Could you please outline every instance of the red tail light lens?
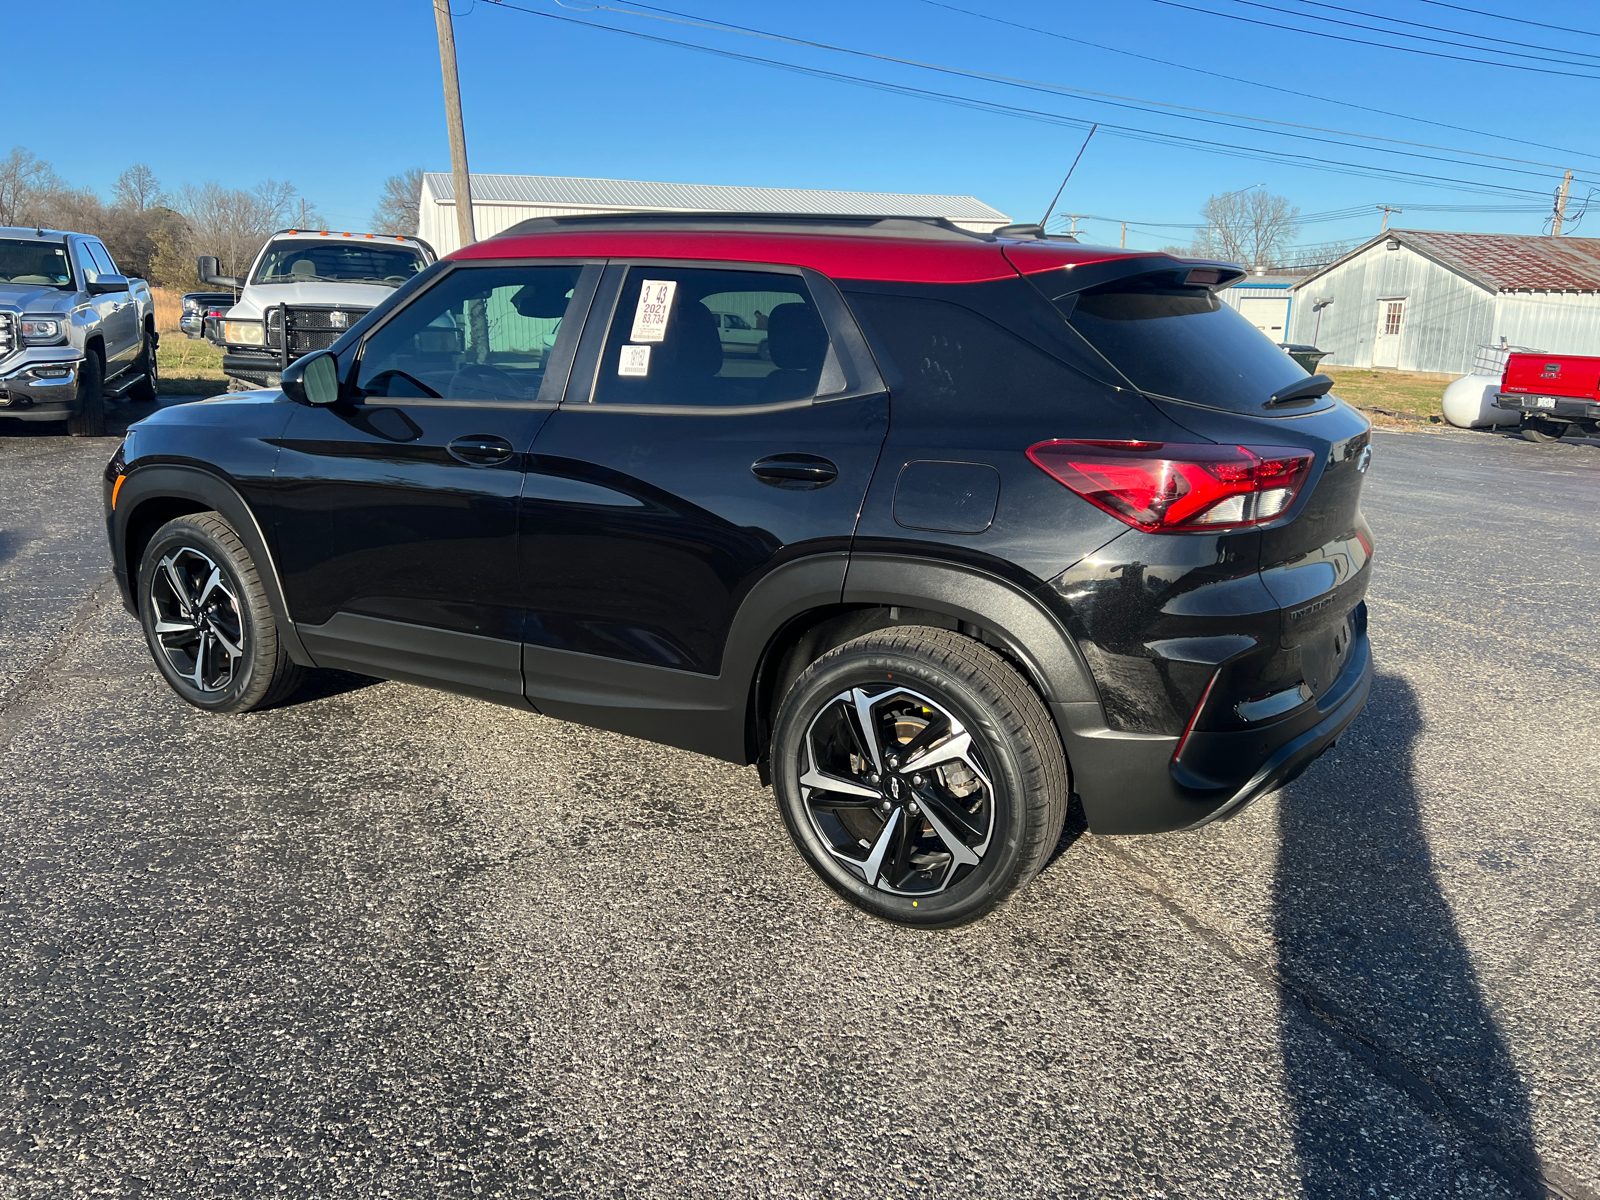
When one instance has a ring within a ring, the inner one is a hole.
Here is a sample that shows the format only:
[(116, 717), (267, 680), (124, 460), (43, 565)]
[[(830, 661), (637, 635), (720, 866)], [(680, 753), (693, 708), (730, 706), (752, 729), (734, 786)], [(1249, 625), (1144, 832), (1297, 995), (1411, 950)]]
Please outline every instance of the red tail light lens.
[(1026, 451), (1031, 461), (1066, 487), (1111, 515), (1145, 532), (1175, 532), (1245, 527), (1269, 522), (1288, 510), (1309, 475), (1314, 456), (1310, 450), (1292, 447), (1062, 440), (1037, 443)]

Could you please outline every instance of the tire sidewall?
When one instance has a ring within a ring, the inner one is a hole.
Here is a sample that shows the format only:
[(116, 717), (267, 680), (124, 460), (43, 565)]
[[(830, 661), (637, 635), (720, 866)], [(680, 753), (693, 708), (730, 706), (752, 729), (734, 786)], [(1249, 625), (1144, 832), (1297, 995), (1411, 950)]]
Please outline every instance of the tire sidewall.
[[(140, 622), (154, 663), (173, 690), (187, 702), (206, 711), (231, 712), (247, 706), (240, 703), (253, 689), (259, 667), (257, 648), (260, 644), (258, 616), (252, 607), (233, 554), (210, 534), (180, 518), (161, 529), (145, 549), (138, 574), (137, 604)], [(186, 546), (204, 554), (221, 569), (237, 601), (243, 639), (241, 665), (228, 689), (218, 692), (201, 692), (174, 670), (155, 632), (155, 612), (152, 597), (152, 584), (161, 560), (174, 550)]]
[[(962, 924), (981, 916), (1011, 892), (1021, 865), (1025, 827), (1023, 771), (1012, 748), (997, 726), (988, 700), (965, 683), (908, 654), (877, 648), (851, 651), (815, 664), (798, 679), (783, 702), (773, 740), (772, 775), (775, 795), (790, 835), (811, 866), (836, 892), (873, 914), (898, 923), (934, 927)], [(798, 782), (804, 734), (826, 702), (851, 686), (903, 686), (925, 694), (955, 715), (979, 744), (995, 790), (994, 837), (981, 865), (952, 889), (929, 896), (903, 897), (870, 887), (836, 861), (812, 823)]]
[(78, 413), (69, 420), (69, 430), (76, 436), (103, 436), (105, 431), (104, 364), (97, 352), (91, 349), (86, 352), (80, 372), (77, 397)]

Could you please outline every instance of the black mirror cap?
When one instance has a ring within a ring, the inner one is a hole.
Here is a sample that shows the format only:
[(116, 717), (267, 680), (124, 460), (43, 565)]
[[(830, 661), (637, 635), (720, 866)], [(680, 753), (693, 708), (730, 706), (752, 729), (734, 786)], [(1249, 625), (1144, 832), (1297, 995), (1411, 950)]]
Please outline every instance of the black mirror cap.
[(280, 387), (284, 394), (297, 403), (309, 406), (329, 406), (339, 402), (343, 391), (338, 374), (338, 360), (331, 351), (324, 350), (309, 354), (299, 359), (281, 373)]
[(90, 295), (110, 294), (129, 290), (129, 281), (126, 276), (109, 274), (100, 274), (95, 281), (88, 283), (86, 289)]
[(237, 290), (243, 288), (244, 284), (242, 280), (236, 277), (219, 275), (220, 263), (216, 256), (204, 255), (197, 258), (197, 271), (201, 281), (211, 286)]

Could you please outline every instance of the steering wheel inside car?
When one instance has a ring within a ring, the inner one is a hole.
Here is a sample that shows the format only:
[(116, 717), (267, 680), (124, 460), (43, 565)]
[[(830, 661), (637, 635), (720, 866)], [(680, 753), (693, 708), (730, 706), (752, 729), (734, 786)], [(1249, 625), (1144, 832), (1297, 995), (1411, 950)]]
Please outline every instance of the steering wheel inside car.
[(510, 373), (486, 364), (467, 363), (458, 368), (450, 383), (449, 394), (452, 399), (494, 399), (499, 398), (526, 399), (526, 385)]

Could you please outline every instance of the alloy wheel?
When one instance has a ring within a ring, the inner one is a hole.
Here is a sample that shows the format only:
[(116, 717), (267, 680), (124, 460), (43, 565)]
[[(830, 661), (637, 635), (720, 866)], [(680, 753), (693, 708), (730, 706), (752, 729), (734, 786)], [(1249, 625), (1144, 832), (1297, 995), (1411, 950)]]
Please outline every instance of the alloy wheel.
[(870, 887), (898, 895), (929, 895), (944, 891), (980, 867), (995, 832), (995, 789), (978, 747), (960, 720), (934, 699), (901, 686), (886, 685), (875, 688), (854, 687), (827, 700), (808, 727), (802, 750), (799, 783), (811, 825), (834, 860)]
[(153, 610), (155, 639), (175, 674), (201, 693), (218, 693), (228, 690), (243, 664), (244, 636), (239, 601), (223, 571), (210, 557), (191, 547), (179, 547), (161, 558), (150, 584), (150, 597)]

